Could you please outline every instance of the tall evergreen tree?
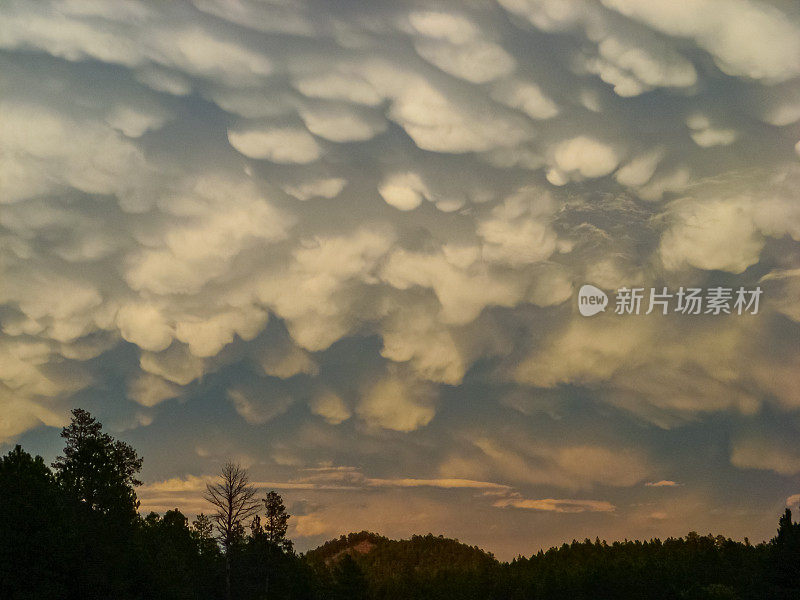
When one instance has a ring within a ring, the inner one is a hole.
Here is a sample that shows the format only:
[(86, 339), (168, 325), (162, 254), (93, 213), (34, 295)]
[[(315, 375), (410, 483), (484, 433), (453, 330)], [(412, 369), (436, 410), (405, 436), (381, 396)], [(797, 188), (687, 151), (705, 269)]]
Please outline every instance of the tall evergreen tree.
[(70, 584), (68, 570), (75, 540), (73, 529), (59, 488), (52, 473), (40, 456), (33, 457), (18, 445), (0, 460), (0, 598), (10, 600), (25, 599), (38, 600), (61, 599), (67, 597)]
[(338, 600), (366, 600), (369, 596), (368, 583), (364, 572), (350, 553), (346, 553), (340, 560), (334, 571), (334, 591), (333, 596)]
[(291, 552), (293, 548), (292, 542), (286, 537), (290, 515), (287, 512), (281, 496), (276, 491), (270, 491), (262, 501), (264, 504), (266, 512), (266, 517), (263, 526), (263, 530), (269, 542), (279, 547), (285, 551)]
[(62, 430), (61, 437), (67, 441), (63, 456), (59, 456), (53, 464), (59, 483), (88, 507), (101, 513), (131, 519), (135, 518), (139, 504), (134, 488), (142, 483), (136, 478), (142, 466), (142, 460), (131, 446), (102, 432), (102, 425), (87, 411), (79, 408), (73, 410), (71, 423)]
[(800, 523), (793, 523), (791, 510), (786, 508), (784, 514), (780, 517), (777, 535), (772, 541), (771, 565), (772, 581), (775, 588), (774, 592), (776, 599), (795, 599), (800, 597)]

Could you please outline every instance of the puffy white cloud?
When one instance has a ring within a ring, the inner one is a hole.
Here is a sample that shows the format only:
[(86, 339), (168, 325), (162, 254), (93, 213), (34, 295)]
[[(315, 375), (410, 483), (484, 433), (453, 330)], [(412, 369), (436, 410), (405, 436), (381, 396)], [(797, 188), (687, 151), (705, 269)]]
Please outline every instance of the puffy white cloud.
[(698, 0), (684, 4), (677, 4), (668, 0), (658, 0), (644, 3), (633, 0), (603, 0), (603, 4), (627, 16), (641, 21), (647, 25), (670, 35), (694, 38), (699, 46), (708, 51), (722, 70), (728, 74), (772, 81), (784, 81), (800, 75), (800, 63), (796, 59), (800, 52), (800, 25), (788, 15), (770, 4), (751, 0), (733, 0), (723, 3), (712, 0)]
[(369, 140), (386, 129), (386, 123), (383, 119), (373, 115), (358, 112), (352, 109), (347, 109), (339, 107), (319, 107), (302, 109), (300, 114), (309, 131), (315, 135), (334, 142), (351, 142)]
[(84, 119), (77, 119), (44, 106), (3, 101), (0, 108), (4, 116), (0, 125), (0, 138), (5, 159), (0, 164), (0, 177), (5, 180), (3, 202), (8, 203), (56, 191), (60, 188), (71, 187), (92, 194), (127, 193), (137, 175), (144, 175), (144, 165), (140, 151), (107, 125)]
[(273, 72), (273, 63), (266, 55), (242, 45), (237, 41), (225, 39), (201, 28), (194, 27), (176, 31), (156, 31), (153, 40), (155, 51), (164, 55), (169, 65), (193, 74), (206, 76), (230, 83), (248, 84), (256, 77), (265, 77)]
[(500, 0), (500, 4), (507, 10), (527, 19), (537, 28), (547, 31), (559, 31), (573, 27), (586, 18), (596, 18), (598, 13), (593, 3), (579, 0)]
[[(35, 6), (22, 2), (13, 2), (8, 6), (0, 34), (0, 47), (12, 49), (34, 47), (71, 61), (79, 61), (89, 58), (108, 63), (145, 68), (152, 62), (197, 76), (211, 78), (233, 84), (250, 85), (253, 79), (270, 75), (274, 69), (272, 60), (261, 52), (248, 47), (215, 31), (201, 26), (166, 20), (159, 10), (140, 3), (135, 11), (131, 11), (132, 4), (116, 2), (112, 5), (125, 10), (118, 14), (107, 10), (87, 11), (74, 2), (68, 4), (49, 2)], [(163, 78), (150, 79), (171, 94), (177, 89)], [(119, 14), (135, 15), (126, 21), (120, 19)]]
[(327, 389), (314, 397), (311, 401), (310, 405), (313, 413), (322, 417), (329, 423), (333, 425), (337, 425), (349, 419), (352, 415), (351, 411), (339, 395)]
[(541, 387), (552, 387), (562, 383), (594, 383), (607, 380), (622, 366), (631, 367), (644, 358), (640, 350), (650, 342), (649, 329), (652, 325), (628, 322), (613, 322), (601, 319), (584, 320), (570, 322), (566, 328), (558, 332), (542, 350), (525, 359), (516, 367), (515, 376), (518, 381)]
[(160, 128), (168, 120), (168, 115), (158, 111), (143, 111), (134, 107), (118, 106), (106, 117), (106, 122), (112, 127), (119, 130), (125, 135), (129, 137), (139, 137), (148, 131)]
[(380, 330), (383, 342), (381, 355), (395, 362), (408, 362), (419, 378), (455, 385), (461, 382), (467, 367), (470, 352), (457, 342), (457, 336), (446, 327), (437, 322), (434, 314), (425, 306), (403, 303), (383, 322)]
[(585, 136), (577, 136), (558, 143), (553, 150), (553, 160), (555, 165), (561, 172), (569, 174), (573, 173), (586, 178), (598, 178), (609, 174), (615, 170), (621, 159), (619, 152), (612, 146), (599, 140)]
[(316, 375), (318, 371), (317, 365), (309, 353), (287, 342), (283, 344), (275, 343), (270, 345), (257, 355), (257, 359), (265, 374), (278, 378), (285, 379), (301, 374)]
[(286, 127), (246, 127), (229, 130), (228, 139), (233, 147), (246, 156), (257, 159), (267, 159), (274, 162), (290, 164), (295, 163), (303, 164), (313, 162), (320, 157), (322, 150), (311, 135), (306, 131), (298, 128)]
[(142, 373), (130, 382), (128, 388), (128, 395), (136, 402), (146, 407), (152, 407), (166, 400), (177, 397), (181, 394), (180, 388), (159, 377), (146, 373)]
[(359, 401), (356, 410), (357, 415), (369, 425), (396, 431), (409, 432), (428, 425), (435, 415), (435, 409), (433, 405), (432, 391), (421, 384), (405, 381), (395, 376), (390, 376), (379, 381), (369, 388)]
[(181, 293), (197, 293), (207, 282), (225, 274), (232, 260), (244, 250), (254, 244), (274, 242), (285, 238), (293, 222), (292, 217), (274, 208), (250, 182), (240, 182), (216, 176), (208, 175), (189, 180), (184, 188), (174, 195), (163, 199), (162, 207), (181, 219), (173, 227), (169, 228), (156, 247), (143, 249), (130, 259), (130, 266), (125, 275), (126, 281), (135, 290), (148, 290), (158, 294)]
[(415, 43), (416, 51), (428, 61), (449, 74), (473, 83), (479, 84), (488, 82), (511, 73), (515, 66), (515, 61), (501, 46), (487, 41), (479, 40), (458, 44), (436, 40), (420, 40)]
[(497, 83), (491, 93), (492, 98), (512, 108), (520, 110), (534, 119), (549, 119), (559, 114), (559, 108), (551, 99), (544, 94), (538, 85), (521, 80), (507, 79)]
[(420, 177), (415, 173), (397, 173), (387, 177), (378, 189), (379, 195), (390, 205), (399, 210), (407, 211), (417, 208), (425, 198), (430, 196), (430, 192)]
[(69, 12), (51, 12), (47, 3), (36, 7), (24, 2), (14, 1), (7, 4), (2, 25), (0, 29), (0, 46), (7, 49), (40, 48), (54, 55), (73, 61), (91, 58), (104, 62), (118, 63), (130, 66), (141, 64), (145, 60), (142, 51), (129, 36), (121, 34), (119, 26), (104, 31), (81, 19), (81, 15), (69, 14)]
[(459, 44), (467, 42), (475, 38), (478, 33), (478, 29), (472, 21), (463, 15), (457, 13), (427, 10), (423, 11), (417, 10), (408, 14), (408, 21), (412, 30), (417, 33), (427, 37), (446, 40), (454, 44)]
[(381, 272), (381, 279), (393, 287), (403, 290), (418, 286), (432, 289), (441, 305), (441, 317), (446, 323), (459, 324), (470, 323), (486, 306), (513, 306), (523, 298), (525, 282), (518, 280), (492, 274), (483, 263), (469, 269), (461, 269), (450, 263), (443, 254), (429, 254), (396, 249), (389, 257)]
[(706, 115), (700, 114), (693, 114), (687, 120), (687, 124), (691, 130), (690, 135), (692, 139), (698, 146), (703, 147), (724, 146), (732, 144), (739, 137), (739, 133), (733, 129), (717, 128), (712, 126), (710, 119)]
[(551, 256), (556, 248), (557, 236), (548, 223), (556, 209), (556, 204), (547, 192), (536, 188), (532, 188), (518, 192), (493, 209), (489, 218), (478, 222), (477, 233), (484, 241), (482, 253), (484, 259), (516, 266), (543, 261)]
[(485, 151), (498, 148), (515, 146), (532, 136), (528, 127), (523, 121), (514, 119), (511, 115), (482, 113), (470, 107), (453, 103), (443, 93), (424, 81), (410, 81), (397, 96), (388, 115), (401, 126), (421, 149), (437, 152), (460, 153)]
[(178, 385), (184, 386), (201, 377), (204, 371), (204, 364), (202, 360), (189, 352), (187, 348), (178, 344), (173, 344), (167, 350), (157, 353), (143, 351), (140, 356), (140, 367), (146, 372), (160, 377)]
[[(668, 44), (655, 42), (654, 38), (646, 37), (622, 36), (608, 35), (598, 45), (599, 56), (633, 75), (643, 84), (652, 87), (686, 87), (694, 85), (697, 80), (697, 75), (692, 63), (673, 50)], [(619, 88), (614, 89), (620, 96), (633, 95), (624, 93)]]
[(791, 476), (800, 472), (800, 455), (793, 443), (782, 443), (778, 440), (746, 438), (734, 441), (730, 459), (732, 464), (741, 469), (755, 469), (770, 470), (785, 476)]
[(347, 184), (347, 179), (333, 177), (329, 178), (319, 179), (292, 184), (286, 184), (283, 188), (285, 192), (293, 196), (299, 200), (304, 201), (317, 197), (328, 198), (335, 198), (344, 188)]
[(4, 405), (3, 416), (0, 420), (0, 441), (4, 442), (12, 440), (20, 434), (37, 426), (44, 425), (52, 427), (59, 427), (65, 425), (65, 419), (61, 414), (38, 404), (18, 398), (4, 397), (2, 401)]
[(753, 109), (756, 115), (765, 122), (778, 127), (784, 127), (796, 123), (800, 118), (800, 86), (795, 82), (790, 82), (781, 86), (771, 86), (767, 88), (753, 90)]
[(252, 306), (244, 306), (235, 311), (219, 312), (206, 319), (194, 315), (177, 321), (175, 327), (175, 338), (187, 344), (191, 353), (199, 357), (206, 357), (215, 356), (226, 345), (232, 342), (235, 334), (247, 341), (252, 340), (263, 328), (267, 320), (267, 313), (258, 307)]
[(617, 170), (615, 174), (615, 179), (621, 184), (630, 187), (642, 186), (648, 182), (654, 174), (659, 163), (663, 157), (665, 151), (661, 148), (656, 148), (634, 157), (628, 162)]
[(348, 333), (350, 326), (360, 319), (369, 318), (368, 314), (352, 314), (363, 286), (376, 281), (375, 269), (395, 241), (395, 232), (385, 227), (378, 227), (371, 230), (360, 228), (350, 235), (322, 236), (307, 240), (293, 251), (293, 257), (287, 271), (266, 275), (255, 283), (257, 297), (284, 319), (295, 342), (302, 347), (312, 351), (323, 350)]
[(356, 104), (375, 106), (381, 103), (385, 97), (355, 68), (343, 69), (339, 73), (335, 70), (322, 72), (315, 74), (308, 74), (300, 75), (292, 82), (299, 92), (308, 97), (335, 100), (346, 100)]
[(739, 273), (758, 261), (764, 240), (754, 222), (752, 212), (753, 208), (749, 198), (718, 199), (700, 202), (690, 198), (672, 202), (670, 209), (675, 222), (661, 237), (660, 254), (665, 267), (669, 269), (678, 269), (685, 265), (707, 270), (715, 269)]
[(232, 403), (237, 413), (248, 423), (254, 425), (262, 425), (274, 419), (285, 412), (293, 402), (293, 398), (285, 391), (261, 384), (253, 383), (246, 383), (235, 386), (227, 391), (228, 398)]
[(117, 314), (117, 324), (123, 338), (145, 350), (156, 352), (162, 351), (169, 347), (173, 339), (174, 331), (159, 308), (151, 304), (130, 303), (122, 306)]

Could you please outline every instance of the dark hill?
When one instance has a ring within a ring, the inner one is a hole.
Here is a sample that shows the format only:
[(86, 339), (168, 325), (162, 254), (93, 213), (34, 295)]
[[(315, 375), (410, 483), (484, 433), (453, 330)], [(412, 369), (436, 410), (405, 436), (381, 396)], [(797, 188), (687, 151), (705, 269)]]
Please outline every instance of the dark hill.
[(464, 544), (456, 540), (430, 534), (413, 536), (409, 539), (392, 540), (374, 533), (363, 531), (329, 541), (305, 555), (306, 560), (318, 572), (336, 572), (344, 569), (351, 559), (363, 574), (376, 598), (418, 598), (433, 597), (433, 590), (446, 589), (460, 598), (471, 598), (478, 589), (485, 589), (486, 580), (496, 575), (499, 564), (493, 555), (477, 547)]

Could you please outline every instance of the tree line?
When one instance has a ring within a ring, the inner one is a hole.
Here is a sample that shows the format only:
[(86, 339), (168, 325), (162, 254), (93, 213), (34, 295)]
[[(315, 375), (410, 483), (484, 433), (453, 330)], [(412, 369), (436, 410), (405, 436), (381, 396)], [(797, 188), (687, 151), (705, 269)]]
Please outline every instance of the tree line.
[(310, 600), (527, 600), (620, 598), (625, 599), (800, 599), (800, 524), (794, 523), (789, 509), (779, 518), (777, 535), (768, 542), (753, 545), (718, 536), (690, 534), (682, 538), (616, 542), (578, 541), (503, 563), (481, 549), (435, 535), (415, 536), (408, 540), (392, 540), (366, 531), (337, 538), (301, 556), (286, 535), (290, 517), (279, 494), (273, 491), (261, 496), (240, 464), (226, 463), (205, 492), (212, 511), (190, 520), (178, 510), (141, 515), (135, 490), (143, 460), (131, 446), (110, 436), (90, 413), (76, 408), (70, 424), (62, 430), (66, 448), (50, 466), (17, 446), (0, 459), (0, 597), (4, 600), (147, 600), (261, 600), (265, 599)]

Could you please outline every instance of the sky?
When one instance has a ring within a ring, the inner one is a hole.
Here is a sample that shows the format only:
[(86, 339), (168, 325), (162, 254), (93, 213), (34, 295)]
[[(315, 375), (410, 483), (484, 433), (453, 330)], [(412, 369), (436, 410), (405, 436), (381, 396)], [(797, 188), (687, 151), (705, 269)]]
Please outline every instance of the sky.
[[(442, 1), (202, 0), (167, 2), (136, 0), (3, 0), (0, 17), (0, 452), (17, 444), (52, 461), (62, 448), (59, 431), (75, 406), (90, 410), (113, 435), (132, 444), (144, 458), (141, 510), (209, 512), (201, 493), (226, 459), (241, 462), (259, 488), (278, 490), (292, 515), (289, 534), (303, 551), (339, 534), (368, 529), (396, 538), (429, 531), (478, 545), (506, 559), (572, 540), (681, 536), (692, 530), (760, 541), (772, 536), (782, 509), (800, 504), (800, 6), (788, 0), (491, 0)], [(761, 289), (758, 311), (687, 314), (670, 307), (645, 314), (651, 290)], [(577, 296), (588, 283), (609, 297), (605, 310), (583, 317)], [(617, 314), (618, 289), (642, 288), (643, 314)]]

